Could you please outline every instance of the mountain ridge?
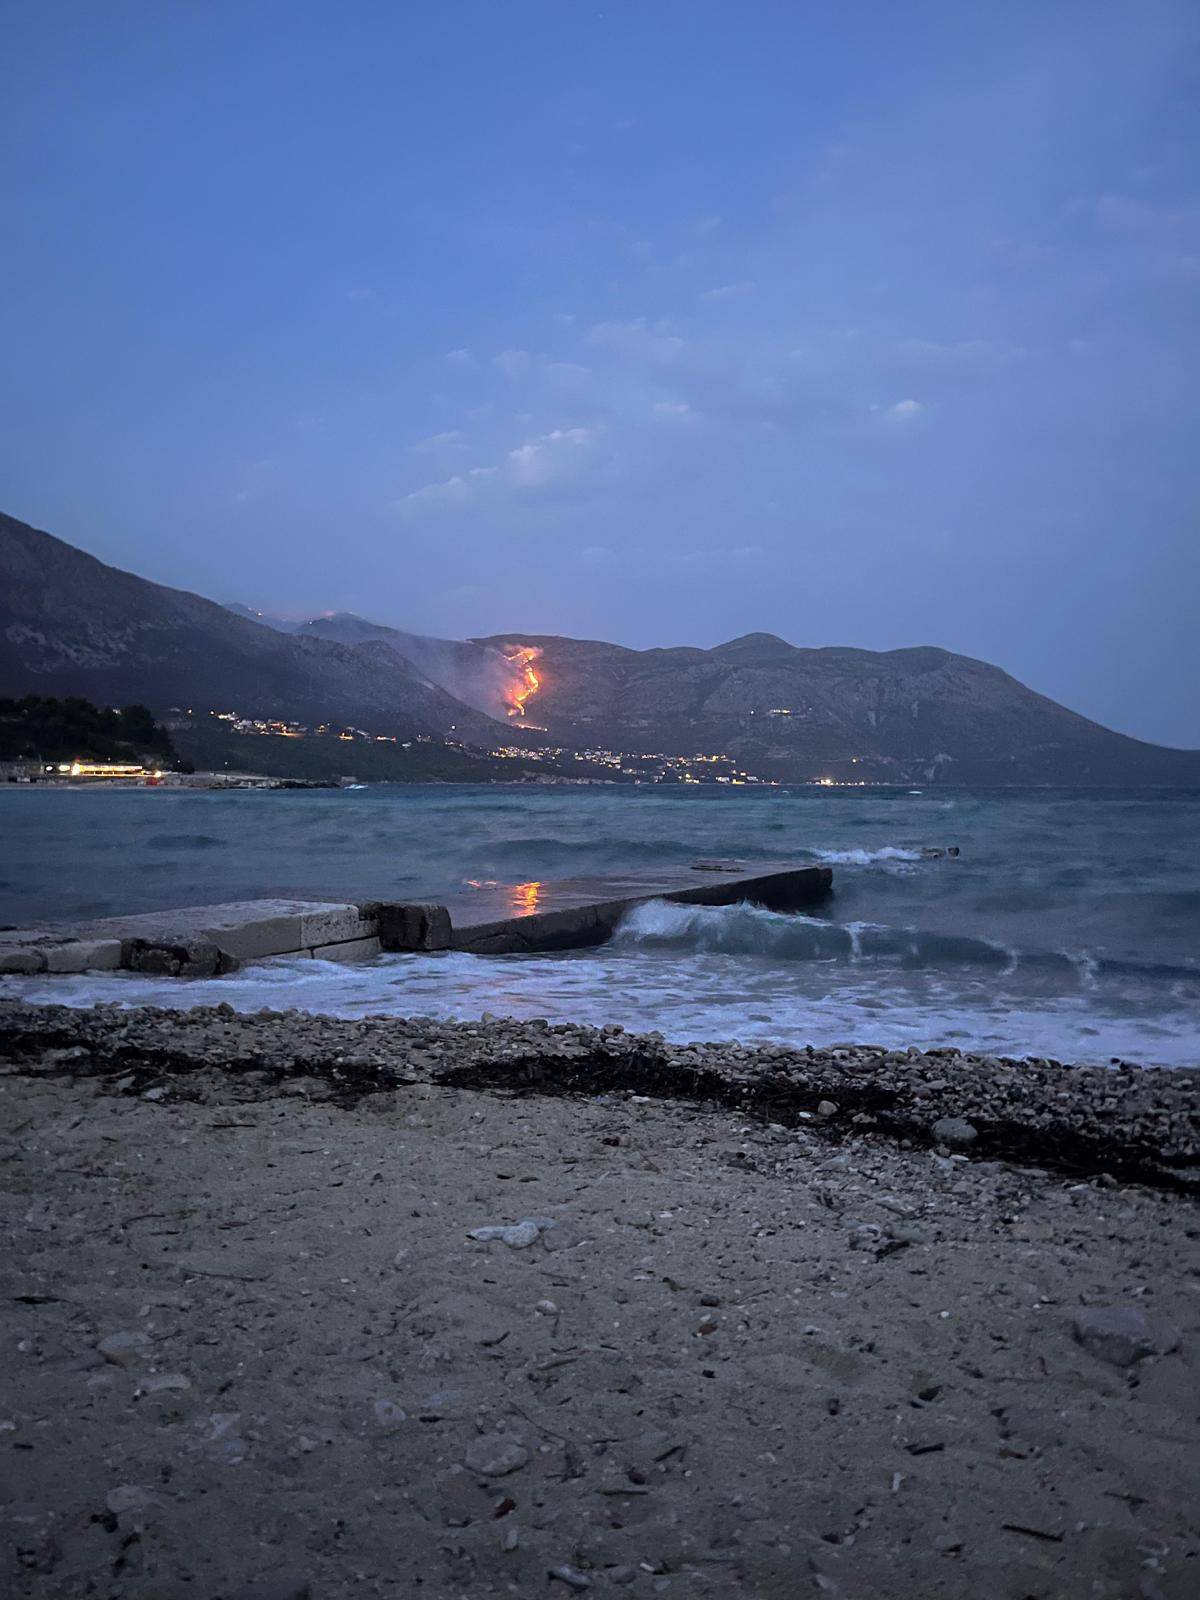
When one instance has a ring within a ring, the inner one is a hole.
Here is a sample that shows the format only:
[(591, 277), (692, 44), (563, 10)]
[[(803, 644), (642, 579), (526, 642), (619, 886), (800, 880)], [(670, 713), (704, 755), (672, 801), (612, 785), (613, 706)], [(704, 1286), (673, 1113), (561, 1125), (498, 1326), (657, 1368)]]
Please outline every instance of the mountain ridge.
[[(795, 646), (773, 634), (755, 631), (708, 649), (685, 645), (646, 649), (547, 634), (509, 632), (453, 641), (412, 633), (342, 612), (291, 624), (243, 606), (227, 606), (114, 569), (49, 534), (0, 513), (0, 694), (78, 694), (104, 704), (144, 701), (158, 712), (174, 705), (366, 727), (372, 733), (449, 738), (486, 749), (517, 743), (640, 753), (733, 755), (745, 770), (782, 781), (1075, 785), (1200, 784), (1200, 753), (1155, 745), (1114, 732), (1023, 685), (1000, 667), (929, 644), (876, 652), (853, 646)], [(538, 681), (524, 718), (512, 715), (517, 653), (532, 652)]]

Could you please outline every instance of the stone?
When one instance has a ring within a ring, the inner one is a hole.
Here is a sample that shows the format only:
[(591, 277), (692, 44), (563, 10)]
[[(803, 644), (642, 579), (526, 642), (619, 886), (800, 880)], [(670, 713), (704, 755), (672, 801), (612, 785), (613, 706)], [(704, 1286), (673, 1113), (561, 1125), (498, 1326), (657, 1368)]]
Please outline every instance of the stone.
[(380, 954), (383, 947), (378, 937), (374, 935), (353, 940), (312, 947), (310, 953), (314, 959), (345, 963), (369, 959)]
[(185, 1391), (191, 1388), (190, 1380), (184, 1375), (177, 1373), (146, 1374), (140, 1381), (135, 1395), (140, 1396), (164, 1392)]
[(1127, 1367), (1140, 1360), (1166, 1354), (1178, 1348), (1181, 1336), (1177, 1328), (1164, 1320), (1152, 1317), (1138, 1307), (1084, 1307), (1073, 1315), (1072, 1331), (1076, 1342), (1097, 1359), (1118, 1367)]
[(124, 1367), (134, 1366), (147, 1360), (151, 1341), (147, 1335), (139, 1331), (126, 1330), (113, 1333), (100, 1340), (97, 1347), (104, 1359), (112, 1364)]
[(471, 1442), (464, 1454), (464, 1463), (471, 1472), (489, 1478), (505, 1476), (526, 1466), (529, 1459), (528, 1452), (520, 1441), (510, 1436), (499, 1434), (488, 1434), (480, 1436)]
[(171, 1264), (189, 1276), (224, 1278), (247, 1282), (262, 1281), (272, 1276), (273, 1265), (261, 1257), (248, 1254), (240, 1254), (236, 1248), (228, 1251), (198, 1251), (167, 1258)]
[(69, 974), (92, 970), (116, 970), (121, 966), (123, 950), (121, 941), (114, 939), (76, 940), (59, 945), (47, 947), (45, 951), (45, 970), (50, 973)]
[(378, 934), (378, 918), (374, 915), (365, 914), (358, 906), (347, 904), (326, 906), (301, 912), (300, 944), (304, 947), (316, 947), (333, 944), (359, 941), (376, 938)]
[(373, 1402), (373, 1412), (377, 1423), (386, 1430), (391, 1430), (399, 1426), (407, 1420), (407, 1414), (399, 1404), (387, 1398), (379, 1398)]
[(553, 1226), (552, 1219), (536, 1218), (526, 1218), (515, 1224), (507, 1225), (487, 1225), (468, 1231), (468, 1237), (484, 1243), (500, 1240), (513, 1249), (527, 1248), (534, 1244), (544, 1230)]
[(0, 974), (29, 975), (45, 970), (45, 957), (42, 951), (29, 947), (10, 947), (0, 950)]
[(830, 1118), (836, 1115), (839, 1109), (836, 1103), (826, 1099), (822, 1099), (818, 1104), (817, 1109), (817, 1115), (824, 1119)]
[(591, 1580), (586, 1574), (566, 1563), (550, 1569), (547, 1576), (551, 1579), (556, 1579), (575, 1591), (582, 1591), (591, 1587)]
[(429, 904), (407, 904), (372, 902), (359, 907), (361, 913), (374, 919), (383, 949), (393, 951), (438, 950), (449, 948), (451, 941), (451, 925), (449, 913), (444, 906)]
[(944, 1117), (932, 1124), (931, 1132), (934, 1140), (951, 1148), (961, 1149), (974, 1145), (979, 1135), (973, 1125), (964, 1119), (955, 1117)]
[(142, 1485), (119, 1485), (106, 1494), (105, 1502), (108, 1510), (115, 1515), (136, 1515), (152, 1509), (161, 1504), (161, 1498), (151, 1489)]
[(924, 1242), (925, 1235), (922, 1229), (914, 1222), (905, 1220), (898, 1220), (888, 1224), (885, 1231), (888, 1238), (898, 1243), (908, 1245), (916, 1245)]

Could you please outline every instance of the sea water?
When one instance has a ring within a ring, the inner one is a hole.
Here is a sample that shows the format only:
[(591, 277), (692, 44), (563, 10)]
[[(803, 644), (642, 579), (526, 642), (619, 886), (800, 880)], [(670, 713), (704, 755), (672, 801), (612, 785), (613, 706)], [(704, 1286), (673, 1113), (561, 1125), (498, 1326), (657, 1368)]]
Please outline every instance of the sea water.
[[(728, 855), (751, 863), (781, 857), (833, 864), (836, 894), (806, 916), (785, 916), (748, 907), (640, 906), (603, 948), (548, 956), (389, 955), (355, 966), (283, 958), (219, 980), (184, 982), (122, 974), (0, 981), (0, 995), (85, 1005), (101, 999), (183, 1006), (227, 1000), (240, 1009), (296, 1007), (348, 1016), (384, 1013), (470, 1019), (491, 1014), (608, 1023), (682, 1039), (937, 1046), (1101, 1063), (1116, 1058), (1173, 1065), (1200, 1064), (1200, 791), (619, 788), (376, 785), (363, 790), (252, 793), (10, 789), (0, 793), (0, 920), (13, 925), (273, 895), (340, 900), (457, 897), (479, 882), (516, 885)], [(955, 845), (959, 856), (922, 854)]]

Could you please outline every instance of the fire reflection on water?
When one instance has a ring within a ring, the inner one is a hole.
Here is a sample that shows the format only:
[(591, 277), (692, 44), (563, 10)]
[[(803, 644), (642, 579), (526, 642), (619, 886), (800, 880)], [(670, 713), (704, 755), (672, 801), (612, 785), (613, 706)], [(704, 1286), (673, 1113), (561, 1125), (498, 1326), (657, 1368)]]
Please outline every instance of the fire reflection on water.
[(541, 881), (531, 881), (513, 886), (511, 891), (513, 911), (520, 915), (532, 914), (537, 908), (542, 887)]

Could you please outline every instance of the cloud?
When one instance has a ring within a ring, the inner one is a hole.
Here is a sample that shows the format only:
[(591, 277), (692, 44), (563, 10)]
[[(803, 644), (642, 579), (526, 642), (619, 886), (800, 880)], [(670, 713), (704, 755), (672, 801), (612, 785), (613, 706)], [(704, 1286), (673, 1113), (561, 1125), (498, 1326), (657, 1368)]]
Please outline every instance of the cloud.
[(435, 453), (441, 450), (466, 448), (465, 435), (459, 430), (455, 429), (438, 433), (413, 444), (410, 448), (416, 453)]
[(653, 409), (657, 416), (679, 418), (693, 414), (692, 408), (688, 403), (681, 401), (673, 401), (661, 400), (656, 402)]
[(601, 322), (594, 325), (587, 336), (588, 343), (608, 348), (619, 354), (650, 361), (655, 364), (670, 364), (685, 350), (685, 342), (682, 338), (651, 329), (644, 318), (627, 322)]
[(923, 403), (915, 399), (905, 398), (886, 408), (883, 413), (885, 418), (895, 423), (909, 423), (915, 420), (925, 409)]
[(528, 371), (531, 359), (528, 351), (520, 349), (508, 349), (493, 357), (492, 365), (512, 381), (523, 375)]
[(461, 347), (447, 351), (445, 359), (449, 362), (458, 365), (474, 365), (474, 358), (468, 349)]
[(582, 364), (571, 362), (548, 362), (544, 370), (547, 380), (559, 387), (566, 389), (577, 389), (585, 387), (590, 384), (593, 374), (590, 368)]
[(1028, 353), (1022, 347), (1001, 341), (976, 339), (953, 342), (940, 342), (917, 338), (908, 338), (896, 342), (892, 348), (903, 364), (925, 370), (961, 374), (978, 373), (1010, 365), (1024, 359)]
[(446, 480), (428, 484), (404, 496), (395, 503), (395, 509), (405, 513), (433, 510), (451, 510), (464, 508), (475, 503), (482, 483), (493, 476), (497, 470), (494, 466), (476, 467), (465, 474), (457, 474)]
[(575, 427), (566, 430), (558, 429), (527, 442), (508, 453), (508, 460), (514, 484), (524, 488), (536, 488), (570, 474), (579, 463), (578, 453), (594, 442), (594, 429)]
[(753, 293), (756, 284), (749, 281), (741, 281), (713, 288), (699, 293), (696, 298), (700, 304), (716, 304), (742, 298)]
[(509, 451), (502, 464), (479, 466), (449, 478), (421, 486), (392, 504), (394, 509), (406, 515), (428, 512), (465, 510), (487, 500), (494, 501), (508, 494), (541, 490), (549, 486), (566, 483), (597, 462), (595, 450), (597, 430), (585, 426), (553, 430), (533, 438)]

